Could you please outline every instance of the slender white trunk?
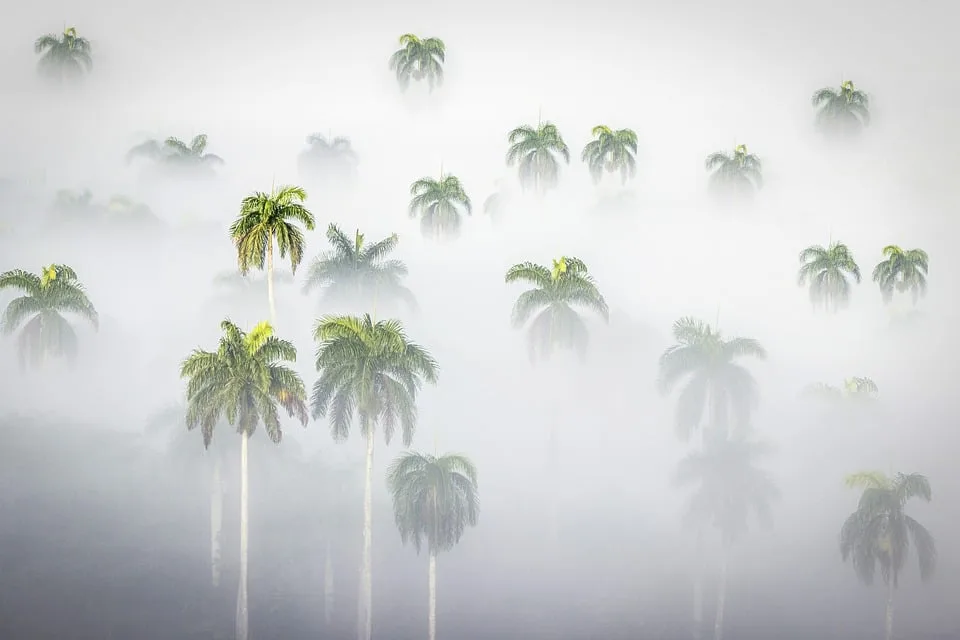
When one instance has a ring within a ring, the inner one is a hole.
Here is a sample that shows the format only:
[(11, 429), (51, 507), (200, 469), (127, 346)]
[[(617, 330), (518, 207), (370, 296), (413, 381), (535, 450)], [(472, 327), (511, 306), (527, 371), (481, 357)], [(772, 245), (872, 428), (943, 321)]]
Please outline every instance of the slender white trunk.
[[(555, 488), (551, 488), (549, 499), (548, 529), (550, 543), (556, 545), (559, 541), (559, 491)], [(555, 485), (558, 478), (558, 435), (555, 419), (550, 427), (550, 431), (548, 437), (548, 472), (551, 480), (551, 484)]]
[(249, 635), (248, 616), (248, 595), (247, 591), (248, 573), (248, 449), (249, 436), (246, 431), (241, 435), (240, 494), (240, 571), (236, 615), (236, 640), (247, 640)]
[(276, 325), (276, 318), (275, 299), (273, 277), (273, 240), (271, 236), (268, 244), (267, 251), (267, 282), (270, 319), (272, 325)]
[(700, 640), (702, 636), (703, 624), (703, 533), (702, 529), (697, 532), (695, 547), (694, 561), (693, 608), (693, 619), (692, 638), (695, 640)]
[(210, 505), (211, 529), (211, 574), (212, 584), (215, 588), (220, 585), (221, 571), (221, 536), (223, 521), (223, 485), (221, 473), (221, 461), (219, 452), (214, 452), (214, 463), (211, 486)]
[(717, 602), (717, 607), (715, 616), (714, 635), (714, 640), (722, 640), (727, 584), (727, 552), (725, 548), (721, 553), (720, 562), (720, 569)]
[(886, 613), (885, 626), (885, 640), (892, 640), (893, 638), (894, 597), (894, 584), (892, 576), (888, 583), (887, 588)]
[(436, 571), (437, 557), (435, 551), (431, 551), (429, 558), (428, 580), (429, 586), (428, 640), (436, 640)]
[(372, 428), (368, 428), (367, 433), (364, 496), (364, 516), (361, 569), (360, 590), (358, 601), (358, 640), (371, 640), (372, 630), (372, 477), (374, 454), (374, 433)]
[(332, 544), (328, 533), (328, 538), (326, 542), (324, 576), (324, 618), (325, 624), (329, 626), (335, 604), (334, 599), (334, 572), (332, 558)]

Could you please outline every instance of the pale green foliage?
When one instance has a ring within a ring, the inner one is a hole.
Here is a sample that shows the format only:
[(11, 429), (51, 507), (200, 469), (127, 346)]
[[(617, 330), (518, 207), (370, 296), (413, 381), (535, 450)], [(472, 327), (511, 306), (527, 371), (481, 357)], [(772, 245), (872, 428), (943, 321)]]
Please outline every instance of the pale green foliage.
[(390, 68), (396, 73), (396, 77), (402, 91), (406, 91), (409, 86), (411, 79), (417, 81), (427, 79), (431, 93), (436, 86), (442, 85), (444, 77), (443, 72), (443, 64), (445, 60), (445, 46), (442, 40), (433, 37), (424, 39), (412, 34), (404, 34), (399, 39), (400, 48), (390, 58)]
[(717, 192), (726, 192), (738, 196), (751, 196), (763, 186), (762, 171), (762, 164), (758, 156), (748, 152), (746, 145), (741, 144), (736, 146), (732, 154), (725, 152), (716, 152), (709, 155), (704, 163), (709, 175), (710, 188)]
[(557, 127), (549, 122), (538, 123), (536, 128), (526, 125), (513, 129), (508, 136), (509, 148), (505, 158), (508, 166), (518, 165), (519, 180), (523, 189), (532, 188), (542, 193), (549, 189), (558, 185), (560, 168), (558, 157), (563, 159), (568, 165), (570, 161), (570, 152)]
[(895, 245), (889, 245), (883, 248), (882, 253), (885, 259), (876, 265), (872, 275), (873, 281), (877, 283), (881, 291), (884, 302), (891, 302), (894, 292), (902, 293), (907, 292), (911, 294), (913, 303), (916, 304), (921, 296), (925, 295), (927, 290), (927, 277), (929, 265), (929, 257), (923, 249), (913, 249), (905, 250)]
[(55, 264), (43, 268), (39, 275), (17, 269), (0, 274), (0, 289), (15, 289), (25, 294), (10, 301), (0, 319), (0, 331), (4, 335), (9, 335), (19, 329), (18, 350), (21, 368), (29, 362), (35, 366), (39, 365), (45, 356), (65, 357), (71, 364), (78, 354), (78, 338), (73, 328), (63, 314), (68, 313), (75, 314), (91, 323), (96, 330), (99, 326), (98, 313), (89, 299), (74, 270), (67, 265)]
[(35, 53), (41, 55), (38, 64), (38, 71), (43, 75), (51, 79), (62, 81), (75, 79), (92, 70), (92, 46), (88, 40), (78, 35), (74, 26), (65, 29), (62, 35), (48, 34), (39, 37), (34, 44)]
[(472, 203), (459, 179), (455, 175), (443, 174), (438, 181), (427, 176), (416, 181), (410, 187), (411, 200), (408, 209), (411, 219), (419, 216), (421, 232), (424, 236), (442, 239), (454, 239), (460, 235), (463, 216), (472, 214)]
[(468, 526), (476, 526), (479, 514), (479, 500), (477, 486), (477, 472), (472, 462), (464, 455), (450, 454), (439, 456), (409, 451), (402, 454), (392, 463), (387, 472), (387, 482), (392, 498), (396, 524), (403, 542), (411, 541), (419, 554), (424, 540), (431, 555), (452, 549), (459, 541)]
[(853, 82), (848, 80), (843, 82), (838, 90), (828, 87), (820, 89), (813, 94), (811, 101), (816, 111), (816, 124), (823, 132), (832, 133), (857, 133), (870, 122), (869, 97), (866, 93), (856, 88)]
[(860, 270), (849, 249), (844, 243), (832, 242), (827, 248), (819, 245), (807, 247), (798, 255), (801, 266), (798, 273), (798, 286), (809, 284), (809, 296), (814, 308), (822, 307), (826, 310), (834, 313), (849, 306), (851, 289), (850, 278), (857, 283), (861, 282)]
[(636, 175), (636, 157), (638, 142), (637, 134), (632, 129), (621, 129), (615, 131), (604, 125), (598, 125), (592, 129), (591, 135), (595, 138), (585, 146), (581, 155), (581, 160), (587, 163), (594, 183), (598, 183), (601, 179), (604, 171), (611, 173), (619, 172), (622, 184)]
[(294, 274), (302, 259), (305, 242), (303, 234), (296, 223), (300, 223), (308, 230), (314, 230), (314, 217), (303, 204), (308, 194), (301, 187), (287, 185), (274, 189), (270, 193), (256, 192), (242, 200), (240, 214), (228, 231), (236, 247), (240, 272), (246, 275), (252, 267), (263, 270), (268, 253), (275, 242), (281, 259), (289, 254), (291, 269)]
[(879, 392), (878, 387), (872, 379), (864, 377), (850, 377), (845, 380), (842, 388), (835, 387), (824, 383), (814, 383), (804, 389), (804, 396), (826, 401), (831, 403), (853, 401), (859, 402), (876, 400)]

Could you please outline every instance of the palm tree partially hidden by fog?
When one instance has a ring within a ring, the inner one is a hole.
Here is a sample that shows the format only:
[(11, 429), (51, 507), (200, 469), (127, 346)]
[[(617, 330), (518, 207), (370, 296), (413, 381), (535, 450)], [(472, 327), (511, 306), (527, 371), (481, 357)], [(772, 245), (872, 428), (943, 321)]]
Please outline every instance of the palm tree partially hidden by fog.
[(879, 391), (878, 387), (872, 379), (864, 377), (851, 377), (844, 380), (842, 389), (825, 383), (814, 383), (804, 389), (804, 395), (834, 404), (841, 402), (857, 402), (872, 401), (877, 399)]
[(298, 167), (300, 179), (306, 182), (311, 182), (316, 176), (322, 184), (331, 186), (351, 182), (356, 176), (359, 159), (357, 154), (353, 148), (349, 138), (342, 136), (325, 136), (315, 132), (306, 138), (308, 148), (300, 153), (298, 160)]
[(428, 177), (421, 178), (413, 183), (410, 188), (411, 200), (408, 207), (410, 218), (420, 217), (421, 234), (425, 237), (431, 237), (438, 240), (451, 240), (459, 237), (464, 215), (472, 215), (472, 203), (458, 177), (450, 174), (443, 174), (442, 169), (439, 180)]
[(381, 301), (388, 302), (401, 301), (415, 311), (417, 304), (414, 295), (402, 282), (408, 273), (407, 267), (401, 260), (387, 258), (397, 247), (399, 239), (396, 233), (376, 242), (367, 243), (364, 235), (358, 229), (351, 240), (337, 225), (330, 223), (325, 236), (332, 248), (317, 257), (309, 267), (302, 292), (308, 294), (317, 289), (322, 289), (321, 304), (326, 305), (360, 304), (375, 311)]
[(532, 189), (542, 194), (559, 184), (560, 158), (568, 165), (570, 161), (570, 152), (557, 127), (550, 122), (539, 122), (535, 128), (528, 125), (517, 127), (508, 134), (509, 149), (506, 155), (507, 166), (517, 165), (520, 182), (523, 189)]
[(851, 290), (850, 279), (859, 284), (861, 280), (861, 272), (846, 244), (832, 241), (827, 248), (820, 245), (814, 245), (806, 248), (798, 255), (801, 266), (798, 273), (798, 286), (808, 285), (810, 300), (814, 308), (822, 307), (829, 312), (835, 313), (849, 305)]
[(155, 162), (164, 167), (196, 173), (210, 173), (213, 166), (222, 165), (224, 161), (220, 156), (206, 152), (208, 136), (202, 133), (193, 137), (189, 144), (175, 137), (168, 137), (165, 141), (148, 140), (130, 149), (125, 159), (129, 163), (138, 158), (144, 158)]
[(816, 125), (822, 133), (846, 135), (858, 133), (870, 123), (869, 96), (864, 92), (856, 88), (852, 81), (847, 80), (841, 83), (839, 91), (830, 87), (821, 88), (813, 94), (811, 101), (816, 111)]
[(306, 240), (296, 223), (302, 224), (306, 230), (313, 230), (315, 225), (313, 214), (302, 204), (308, 196), (303, 188), (291, 185), (274, 188), (270, 193), (257, 192), (243, 199), (239, 215), (229, 229), (229, 234), (236, 248), (239, 271), (245, 275), (253, 268), (266, 270), (269, 310), (272, 324), (276, 322), (276, 314), (274, 288), (274, 244), (278, 247), (280, 259), (286, 258), (288, 253), (293, 275), (302, 260)]
[(925, 476), (916, 473), (908, 474), (899, 473), (891, 478), (880, 472), (863, 472), (849, 475), (846, 480), (847, 487), (863, 489), (857, 508), (843, 524), (840, 535), (840, 549), (844, 561), (850, 559), (858, 578), (867, 585), (872, 584), (878, 565), (887, 590), (885, 629), (885, 640), (893, 639), (894, 595), (912, 543), (917, 555), (921, 578), (924, 582), (932, 576), (937, 558), (935, 541), (930, 532), (917, 521), (905, 513), (906, 504), (915, 497), (928, 502), (932, 499), (931, 484)]
[(227, 319), (220, 324), (223, 332), (217, 351), (195, 350), (182, 362), (180, 376), (188, 380), (186, 394), (187, 408), (186, 421), (188, 430), (200, 427), (205, 448), (210, 446), (214, 429), (223, 419), (240, 433), (240, 573), (236, 617), (236, 640), (247, 640), (249, 632), (248, 595), (248, 441), (261, 423), (272, 441), (278, 445), (282, 438), (279, 409), (296, 418), (305, 426), (308, 419), (305, 387), (298, 374), (285, 364), (296, 362), (296, 348), (289, 342), (276, 337), (270, 324), (262, 321), (247, 334)]
[(720, 570), (714, 631), (714, 640), (722, 640), (727, 586), (727, 564), (730, 547), (748, 530), (748, 516), (753, 512), (762, 525), (770, 525), (770, 506), (779, 494), (773, 482), (765, 472), (755, 466), (756, 459), (770, 450), (766, 446), (741, 434), (732, 437), (721, 431), (711, 430), (705, 440), (703, 450), (692, 453), (678, 464), (676, 482), (679, 486), (695, 485), (696, 489), (689, 502), (685, 516), (685, 524), (699, 532), (712, 526), (721, 534)]
[(468, 526), (476, 526), (479, 514), (479, 500), (477, 486), (477, 472), (472, 462), (464, 455), (450, 454), (439, 456), (409, 451), (402, 454), (392, 463), (387, 472), (387, 483), (391, 494), (396, 523), (403, 543), (412, 542), (418, 554), (425, 541), (429, 555), (428, 572), (428, 640), (436, 640), (436, 625), (437, 557), (440, 552), (451, 550), (459, 541)]
[(399, 427), (404, 445), (409, 446), (412, 441), (417, 419), (416, 398), (423, 382), (436, 383), (438, 371), (437, 363), (423, 347), (408, 340), (401, 323), (395, 320), (374, 321), (369, 314), (362, 317), (344, 316), (324, 316), (314, 327), (314, 338), (318, 344), (316, 362), (319, 377), (312, 389), (311, 406), (314, 418), (327, 417), (334, 441), (343, 442), (349, 435), (351, 426), (356, 422), (366, 443), (363, 540), (358, 603), (358, 640), (371, 640), (372, 630), (372, 479), (374, 446), (377, 426), (382, 429), (385, 443), (389, 445), (395, 430)]
[(47, 356), (64, 357), (71, 365), (75, 360), (79, 349), (77, 336), (69, 321), (63, 314), (70, 313), (88, 321), (95, 329), (99, 329), (99, 315), (73, 269), (64, 264), (54, 264), (45, 267), (37, 274), (17, 269), (0, 274), (0, 289), (15, 289), (25, 294), (10, 301), (0, 319), (0, 331), (6, 337), (19, 329), (18, 350), (21, 369), (25, 368), (28, 362), (35, 367), (41, 366)]
[(413, 34), (405, 34), (399, 37), (400, 48), (391, 57), (389, 63), (391, 70), (395, 72), (401, 91), (406, 91), (409, 86), (411, 80), (420, 81), (426, 78), (431, 93), (436, 86), (442, 85), (444, 77), (443, 72), (443, 64), (445, 60), (445, 43), (438, 38), (433, 37), (422, 39)]
[(581, 160), (587, 164), (592, 178), (595, 184), (600, 182), (604, 171), (611, 173), (620, 172), (621, 185), (636, 175), (636, 156), (638, 144), (638, 136), (632, 129), (621, 129), (615, 131), (604, 125), (598, 125), (592, 129), (591, 134), (595, 139), (585, 145), (581, 155)]
[(87, 39), (78, 35), (76, 28), (68, 26), (60, 36), (52, 33), (41, 36), (35, 41), (34, 46), (35, 53), (41, 56), (38, 62), (38, 70), (40, 74), (48, 78), (62, 82), (77, 79), (90, 72), (93, 64), (91, 44)]
[(889, 303), (892, 299), (895, 292), (902, 293), (910, 292), (914, 306), (918, 302), (919, 298), (925, 295), (927, 290), (927, 277), (929, 265), (929, 257), (925, 251), (917, 248), (905, 250), (895, 245), (889, 245), (883, 248), (882, 253), (884, 260), (877, 264), (873, 271), (872, 278), (878, 284), (885, 303)]
[(758, 156), (748, 152), (746, 145), (741, 144), (736, 146), (732, 154), (727, 152), (718, 151), (711, 154), (706, 158), (705, 166), (709, 174), (709, 186), (714, 193), (725, 194), (746, 198), (751, 197), (763, 186), (762, 169), (762, 163)]

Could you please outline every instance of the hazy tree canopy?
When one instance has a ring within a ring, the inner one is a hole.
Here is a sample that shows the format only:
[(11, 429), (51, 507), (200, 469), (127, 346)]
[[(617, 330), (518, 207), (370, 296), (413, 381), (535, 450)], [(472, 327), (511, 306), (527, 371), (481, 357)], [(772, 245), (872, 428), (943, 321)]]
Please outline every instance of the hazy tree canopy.
[(506, 157), (507, 166), (517, 166), (521, 186), (525, 189), (532, 189), (542, 193), (558, 185), (560, 169), (559, 158), (569, 165), (570, 159), (570, 151), (563, 139), (557, 126), (550, 122), (538, 122), (536, 127), (525, 125), (513, 129), (508, 135), (509, 148)]
[(433, 37), (422, 39), (412, 34), (405, 34), (399, 37), (400, 48), (390, 57), (390, 68), (395, 72), (397, 80), (402, 91), (406, 91), (409, 86), (411, 80), (418, 81), (426, 79), (428, 83), (430, 91), (442, 84), (444, 79), (443, 68), (446, 50), (444, 42), (438, 38)]
[(459, 179), (455, 175), (441, 173), (440, 180), (429, 177), (422, 178), (414, 182), (410, 188), (411, 200), (408, 207), (410, 218), (420, 217), (421, 233), (426, 237), (433, 237), (439, 239), (451, 239), (459, 236), (462, 228), (463, 216), (472, 214), (472, 203)]
[(914, 304), (927, 292), (927, 277), (929, 265), (929, 257), (925, 251), (917, 248), (905, 250), (895, 245), (888, 245), (881, 251), (885, 259), (876, 265), (872, 275), (873, 281), (878, 284), (885, 302), (891, 302), (894, 292), (905, 293), (910, 292)]
[(604, 125), (598, 125), (590, 132), (594, 139), (585, 146), (581, 155), (581, 160), (587, 164), (594, 182), (598, 183), (601, 179), (604, 171), (611, 173), (619, 172), (622, 184), (636, 175), (636, 156), (638, 144), (638, 136), (633, 130), (629, 129), (612, 130)]
[(808, 247), (801, 252), (799, 258), (801, 265), (798, 274), (798, 286), (808, 285), (811, 303), (816, 308), (820, 307), (834, 313), (849, 306), (851, 294), (851, 279), (858, 285), (861, 281), (860, 269), (847, 245), (832, 241), (828, 247), (817, 245)]
[(37, 39), (34, 46), (35, 52), (41, 56), (38, 62), (38, 69), (41, 74), (49, 78), (61, 81), (75, 79), (92, 70), (93, 63), (92, 54), (92, 46), (87, 39), (78, 35), (76, 28), (68, 26), (60, 36), (53, 34), (46, 34)]

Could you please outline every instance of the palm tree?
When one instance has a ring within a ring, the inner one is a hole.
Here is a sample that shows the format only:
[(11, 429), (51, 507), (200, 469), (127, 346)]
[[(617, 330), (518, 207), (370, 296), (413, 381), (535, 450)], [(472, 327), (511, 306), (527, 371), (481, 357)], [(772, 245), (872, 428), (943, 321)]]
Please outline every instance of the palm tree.
[(878, 387), (872, 379), (864, 377), (851, 377), (844, 380), (843, 388), (834, 387), (824, 383), (814, 383), (804, 389), (804, 396), (825, 400), (832, 403), (844, 401), (852, 401), (859, 402), (876, 400), (879, 391)]
[(660, 357), (658, 387), (662, 394), (668, 394), (682, 378), (689, 380), (678, 396), (675, 423), (678, 435), (684, 440), (689, 439), (691, 433), (700, 427), (704, 410), (709, 407), (708, 424), (711, 430), (728, 431), (731, 416), (736, 427), (748, 427), (751, 412), (760, 401), (755, 379), (746, 368), (736, 361), (743, 357), (752, 357), (765, 360), (768, 353), (756, 339), (737, 337), (725, 340), (720, 332), (704, 322), (685, 316), (673, 324), (673, 335), (676, 343), (665, 350)]
[(341, 136), (334, 137), (315, 133), (306, 138), (308, 149), (301, 152), (298, 161), (301, 179), (307, 179), (310, 174), (316, 171), (319, 175), (337, 180), (349, 180), (355, 176), (359, 162), (359, 158), (353, 148), (349, 138)]
[(548, 358), (556, 347), (575, 350), (581, 358), (585, 357), (589, 336), (585, 322), (575, 307), (583, 307), (600, 315), (605, 322), (609, 322), (609, 309), (605, 300), (588, 271), (586, 264), (578, 258), (565, 256), (553, 261), (552, 268), (530, 262), (519, 263), (511, 267), (505, 275), (505, 283), (524, 282), (535, 287), (521, 294), (513, 307), (512, 322), (514, 328), (522, 328), (532, 316), (536, 315), (528, 330), (528, 351), (531, 361)]
[(295, 223), (299, 222), (308, 230), (313, 230), (315, 226), (314, 215), (302, 204), (308, 195), (302, 187), (286, 185), (273, 189), (270, 193), (256, 192), (243, 199), (239, 215), (229, 229), (230, 236), (236, 247), (240, 272), (245, 275), (254, 267), (262, 270), (266, 265), (269, 307), (272, 322), (276, 321), (273, 274), (274, 264), (274, 242), (277, 246), (281, 260), (289, 253), (291, 269), (294, 275), (302, 259), (305, 242), (303, 233)]
[(816, 111), (816, 124), (822, 131), (832, 133), (858, 133), (870, 123), (869, 96), (864, 92), (856, 88), (852, 81), (847, 80), (841, 83), (839, 91), (829, 87), (821, 88), (813, 94), (811, 101)]
[(155, 140), (148, 140), (132, 148), (127, 154), (126, 159), (128, 163), (138, 157), (143, 157), (163, 164), (193, 169), (223, 164), (223, 159), (218, 155), (205, 152), (208, 142), (208, 136), (202, 133), (195, 136), (189, 144), (175, 137), (169, 137), (162, 142)]
[(18, 341), (20, 367), (24, 369), (28, 361), (35, 366), (41, 365), (47, 355), (66, 358), (69, 363), (74, 363), (78, 350), (77, 334), (63, 313), (73, 313), (90, 322), (96, 331), (99, 327), (99, 316), (72, 267), (60, 263), (43, 267), (39, 275), (17, 269), (0, 274), (0, 290), (9, 288), (21, 291), (24, 295), (10, 301), (0, 319), (0, 334), (9, 335), (22, 327)]
[(568, 165), (570, 161), (570, 152), (557, 127), (549, 122), (538, 123), (536, 128), (526, 125), (515, 128), (508, 134), (508, 142), (510, 146), (506, 155), (507, 166), (517, 165), (522, 189), (532, 188), (542, 194), (558, 184), (560, 167), (558, 157), (563, 159)]
[(318, 256), (310, 266), (303, 289), (304, 294), (320, 287), (324, 289), (321, 303), (334, 304), (358, 301), (376, 306), (381, 297), (389, 300), (401, 300), (412, 309), (418, 308), (412, 292), (402, 284), (402, 279), (407, 276), (408, 268), (401, 260), (387, 258), (396, 248), (399, 240), (396, 233), (374, 243), (366, 243), (364, 235), (357, 230), (353, 239), (349, 238), (339, 227), (332, 223), (328, 226), (326, 237), (332, 249)]
[(859, 579), (866, 584), (872, 584), (878, 564), (887, 590), (885, 638), (889, 640), (893, 638), (894, 593), (906, 561), (911, 540), (917, 553), (921, 579), (927, 581), (932, 575), (936, 564), (937, 554), (934, 538), (926, 528), (905, 513), (905, 506), (910, 499), (917, 498), (929, 502), (932, 497), (930, 483), (926, 477), (915, 473), (907, 474), (899, 473), (891, 478), (880, 472), (862, 472), (846, 477), (847, 487), (863, 489), (857, 508), (845, 521), (840, 532), (840, 549), (843, 560), (851, 559), (853, 567)]
[(73, 26), (64, 29), (61, 36), (52, 33), (41, 36), (35, 41), (34, 46), (35, 53), (41, 55), (38, 64), (38, 70), (43, 76), (61, 81), (78, 78), (92, 70), (93, 61), (91, 56), (92, 50), (91, 43), (85, 38), (78, 36), (77, 31)]
[(815, 309), (822, 305), (827, 311), (836, 312), (848, 306), (851, 292), (849, 277), (859, 284), (861, 280), (860, 269), (846, 244), (832, 241), (826, 249), (820, 245), (814, 245), (806, 248), (799, 255), (800, 268), (798, 274), (798, 286), (803, 286), (809, 283), (810, 300)]
[(409, 451), (404, 453), (392, 463), (387, 474), (387, 483), (391, 492), (396, 523), (404, 544), (410, 539), (418, 554), (425, 540), (429, 555), (428, 580), (429, 588), (428, 639), (436, 640), (436, 565), (438, 552), (451, 550), (459, 541), (468, 526), (477, 526), (479, 511), (476, 469), (471, 461), (463, 455), (449, 454), (438, 456)]
[(375, 321), (368, 314), (361, 317), (345, 316), (325, 316), (317, 322), (313, 333), (318, 345), (316, 368), (320, 375), (312, 390), (311, 406), (314, 417), (328, 417), (334, 441), (345, 441), (355, 419), (366, 442), (363, 542), (360, 593), (358, 600), (358, 632), (360, 640), (370, 640), (372, 631), (372, 575), (371, 552), (372, 528), (372, 469), (376, 426), (381, 427), (387, 445), (399, 425), (404, 446), (411, 444), (417, 418), (416, 397), (423, 381), (436, 384), (438, 369), (437, 363), (425, 349), (408, 339), (399, 320)]
[[(706, 440), (704, 449), (690, 454), (678, 464), (676, 483), (681, 486), (697, 485), (696, 491), (691, 497), (685, 516), (685, 523), (700, 531), (711, 525), (720, 531), (722, 546), (714, 636), (714, 640), (722, 640), (726, 595), (728, 549), (747, 531), (749, 514), (753, 512), (763, 524), (770, 524), (770, 505), (778, 496), (778, 491), (766, 473), (755, 466), (755, 459), (769, 451), (767, 447), (742, 435), (731, 436), (719, 431), (713, 431)], [(699, 627), (694, 633), (699, 637)]]
[(406, 91), (411, 79), (419, 81), (426, 77), (431, 93), (436, 86), (442, 85), (444, 77), (442, 65), (445, 61), (445, 44), (438, 38), (433, 37), (422, 39), (412, 34), (404, 34), (399, 39), (400, 48), (391, 57), (389, 63), (390, 69), (395, 72), (401, 91)]
[(293, 363), (296, 359), (296, 348), (289, 342), (276, 337), (270, 324), (262, 321), (247, 334), (227, 319), (220, 324), (223, 332), (217, 351), (194, 350), (182, 363), (180, 375), (188, 380), (186, 393), (187, 407), (186, 419), (188, 429), (200, 427), (205, 448), (210, 446), (215, 426), (224, 419), (241, 434), (240, 464), (241, 470), (240, 497), (240, 570), (236, 622), (236, 640), (248, 640), (247, 576), (248, 552), (248, 442), (261, 422), (272, 442), (279, 444), (282, 438), (278, 408), (283, 408), (290, 417), (295, 417), (305, 426), (308, 419), (305, 387), (299, 375), (283, 363)]
[(620, 171), (621, 183), (625, 184), (628, 178), (634, 177), (636, 173), (636, 157), (638, 142), (637, 134), (632, 129), (621, 129), (615, 131), (604, 125), (598, 125), (592, 129), (591, 134), (594, 139), (585, 146), (581, 155), (581, 160), (587, 163), (594, 183), (599, 183), (605, 170), (610, 173)]
[(159, 226), (161, 222), (148, 205), (123, 195), (113, 195), (102, 209), (102, 216), (105, 222), (112, 226), (125, 226), (130, 225), (138, 227)]
[(913, 304), (917, 303), (920, 297), (926, 294), (929, 258), (926, 252), (921, 249), (904, 250), (897, 245), (889, 245), (883, 248), (882, 253), (885, 259), (876, 265), (872, 275), (873, 281), (877, 283), (881, 291), (884, 302), (890, 303), (895, 291), (902, 293), (909, 291), (912, 296)]
[(421, 178), (413, 183), (410, 189), (411, 199), (408, 210), (411, 218), (420, 217), (422, 235), (426, 237), (432, 236), (437, 239), (453, 239), (460, 235), (463, 215), (472, 215), (472, 204), (459, 179), (452, 174), (443, 174), (442, 169), (439, 181), (429, 177)]
[(727, 192), (739, 196), (751, 196), (763, 186), (762, 173), (762, 164), (758, 156), (748, 153), (746, 145), (741, 144), (736, 146), (732, 154), (720, 151), (710, 154), (705, 161), (705, 167), (710, 174), (709, 179), (711, 188), (716, 192)]

